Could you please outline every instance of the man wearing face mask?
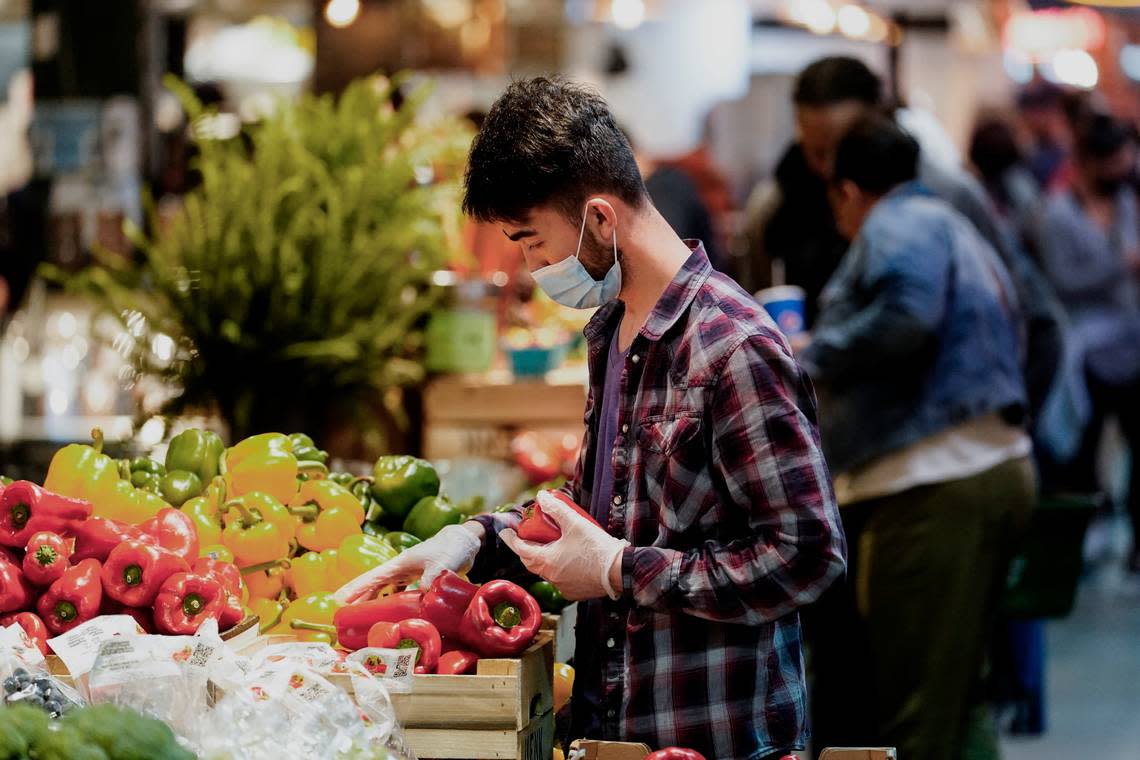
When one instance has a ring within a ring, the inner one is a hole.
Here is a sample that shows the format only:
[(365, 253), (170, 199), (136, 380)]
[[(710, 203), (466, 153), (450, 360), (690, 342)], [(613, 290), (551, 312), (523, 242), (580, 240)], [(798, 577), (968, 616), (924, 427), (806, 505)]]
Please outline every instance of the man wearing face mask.
[(1106, 416), (1116, 414), (1132, 453), (1128, 505), (1132, 520), (1134, 545), (1129, 565), (1132, 572), (1140, 572), (1140, 409), (1140, 275), (1140, 210), (1135, 192), (1129, 185), (1137, 160), (1136, 147), (1127, 126), (1106, 115), (1090, 117), (1078, 133), (1075, 155), (1076, 174), (1072, 186), (1051, 196), (1040, 216), (1036, 240), (1044, 270), (1071, 315), (1074, 331), (1084, 353), (1085, 377), (1094, 411), (1074, 468), (1078, 486), (1094, 487), (1096, 451)]
[(804, 670), (797, 609), (813, 600), (843, 571), (845, 546), (817, 432), (813, 391), (778, 331), (754, 300), (711, 266), (700, 242), (681, 241), (649, 201), (632, 152), (602, 98), (587, 86), (539, 78), (513, 83), (494, 106), (471, 150), (464, 207), (473, 218), (498, 223), (507, 237), (523, 246), (524, 257), (538, 284), (555, 300), (570, 307), (599, 308), (586, 330), (590, 376), (585, 439), (575, 476), (561, 492), (593, 514), (601, 529), (551, 497), (541, 496), (543, 508), (560, 524), (561, 538), (543, 546), (517, 538), (521, 507), (454, 526), (340, 589), (341, 600), (365, 599), (385, 584), (491, 563), (513, 551), (528, 569), (558, 586), (568, 598), (585, 601), (579, 610), (572, 729), (573, 736), (691, 747), (711, 758), (769, 758), (803, 746), (805, 737)]

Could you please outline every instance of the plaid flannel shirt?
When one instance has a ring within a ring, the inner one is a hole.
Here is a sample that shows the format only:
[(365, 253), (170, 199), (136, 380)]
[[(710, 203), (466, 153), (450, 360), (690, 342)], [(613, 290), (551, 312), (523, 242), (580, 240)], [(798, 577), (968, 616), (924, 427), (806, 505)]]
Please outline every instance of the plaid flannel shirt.
[[(776, 750), (804, 746), (806, 702), (798, 608), (813, 601), (845, 568), (845, 542), (817, 431), (813, 390), (779, 332), (760, 306), (727, 277), (714, 271), (699, 244), (659, 301), (627, 353), (616, 438), (612, 455), (614, 489), (607, 530), (632, 542), (622, 555), (623, 597), (598, 601), (603, 630), (579, 631), (578, 649), (588, 648), (603, 672), (602, 737), (694, 748), (711, 758), (760, 758)], [(586, 328), (591, 384), (585, 413), (586, 433), (576, 475), (564, 488), (578, 504), (590, 504), (599, 405), (608, 345), (625, 306), (615, 301), (601, 308)], [(485, 555), (507, 550), (497, 537), (498, 530), (519, 524), (522, 509), (478, 518), (488, 530)]]

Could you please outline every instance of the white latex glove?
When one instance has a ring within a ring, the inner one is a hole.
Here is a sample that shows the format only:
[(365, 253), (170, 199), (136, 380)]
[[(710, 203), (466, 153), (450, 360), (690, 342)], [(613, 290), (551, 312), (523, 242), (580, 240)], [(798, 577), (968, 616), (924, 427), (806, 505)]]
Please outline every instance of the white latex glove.
[(568, 600), (576, 601), (607, 596), (613, 599), (620, 597), (621, 589), (611, 587), (610, 572), (629, 542), (612, 536), (548, 493), (540, 492), (537, 498), (544, 512), (560, 526), (561, 538), (547, 544), (540, 544), (520, 539), (514, 530), (504, 529), (499, 534), (500, 539), (517, 554), (528, 570), (555, 585)]
[(419, 578), (425, 589), (444, 569), (463, 574), (470, 570), (481, 547), (481, 541), (475, 530), (464, 525), (451, 525), (443, 528), (433, 537), (404, 551), (391, 560), (360, 575), (337, 590), (334, 597), (342, 605), (373, 598), (383, 587), (392, 584), (404, 585)]

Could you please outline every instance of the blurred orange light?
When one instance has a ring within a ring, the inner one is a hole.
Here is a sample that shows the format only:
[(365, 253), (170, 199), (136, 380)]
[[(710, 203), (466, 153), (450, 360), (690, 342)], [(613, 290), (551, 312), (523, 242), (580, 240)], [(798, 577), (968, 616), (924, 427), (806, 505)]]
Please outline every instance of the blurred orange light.
[(1015, 12), (1007, 21), (1003, 30), (1003, 44), (1006, 48), (1015, 50), (1034, 63), (1042, 62), (1062, 50), (1095, 50), (1104, 45), (1106, 38), (1106, 26), (1100, 14), (1088, 7)]

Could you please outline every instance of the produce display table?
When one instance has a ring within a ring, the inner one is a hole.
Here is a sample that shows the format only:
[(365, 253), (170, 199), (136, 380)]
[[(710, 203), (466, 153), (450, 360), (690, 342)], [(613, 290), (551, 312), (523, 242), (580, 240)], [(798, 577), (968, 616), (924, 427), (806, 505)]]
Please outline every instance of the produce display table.
[(516, 380), (507, 371), (493, 371), (478, 375), (446, 376), (433, 381), (425, 388), (423, 454), (429, 459), (448, 459), (472, 456), (509, 459), (511, 438), (521, 430), (581, 436), (587, 388), (587, 373), (584, 365), (572, 365), (546, 374), (545, 380)]

